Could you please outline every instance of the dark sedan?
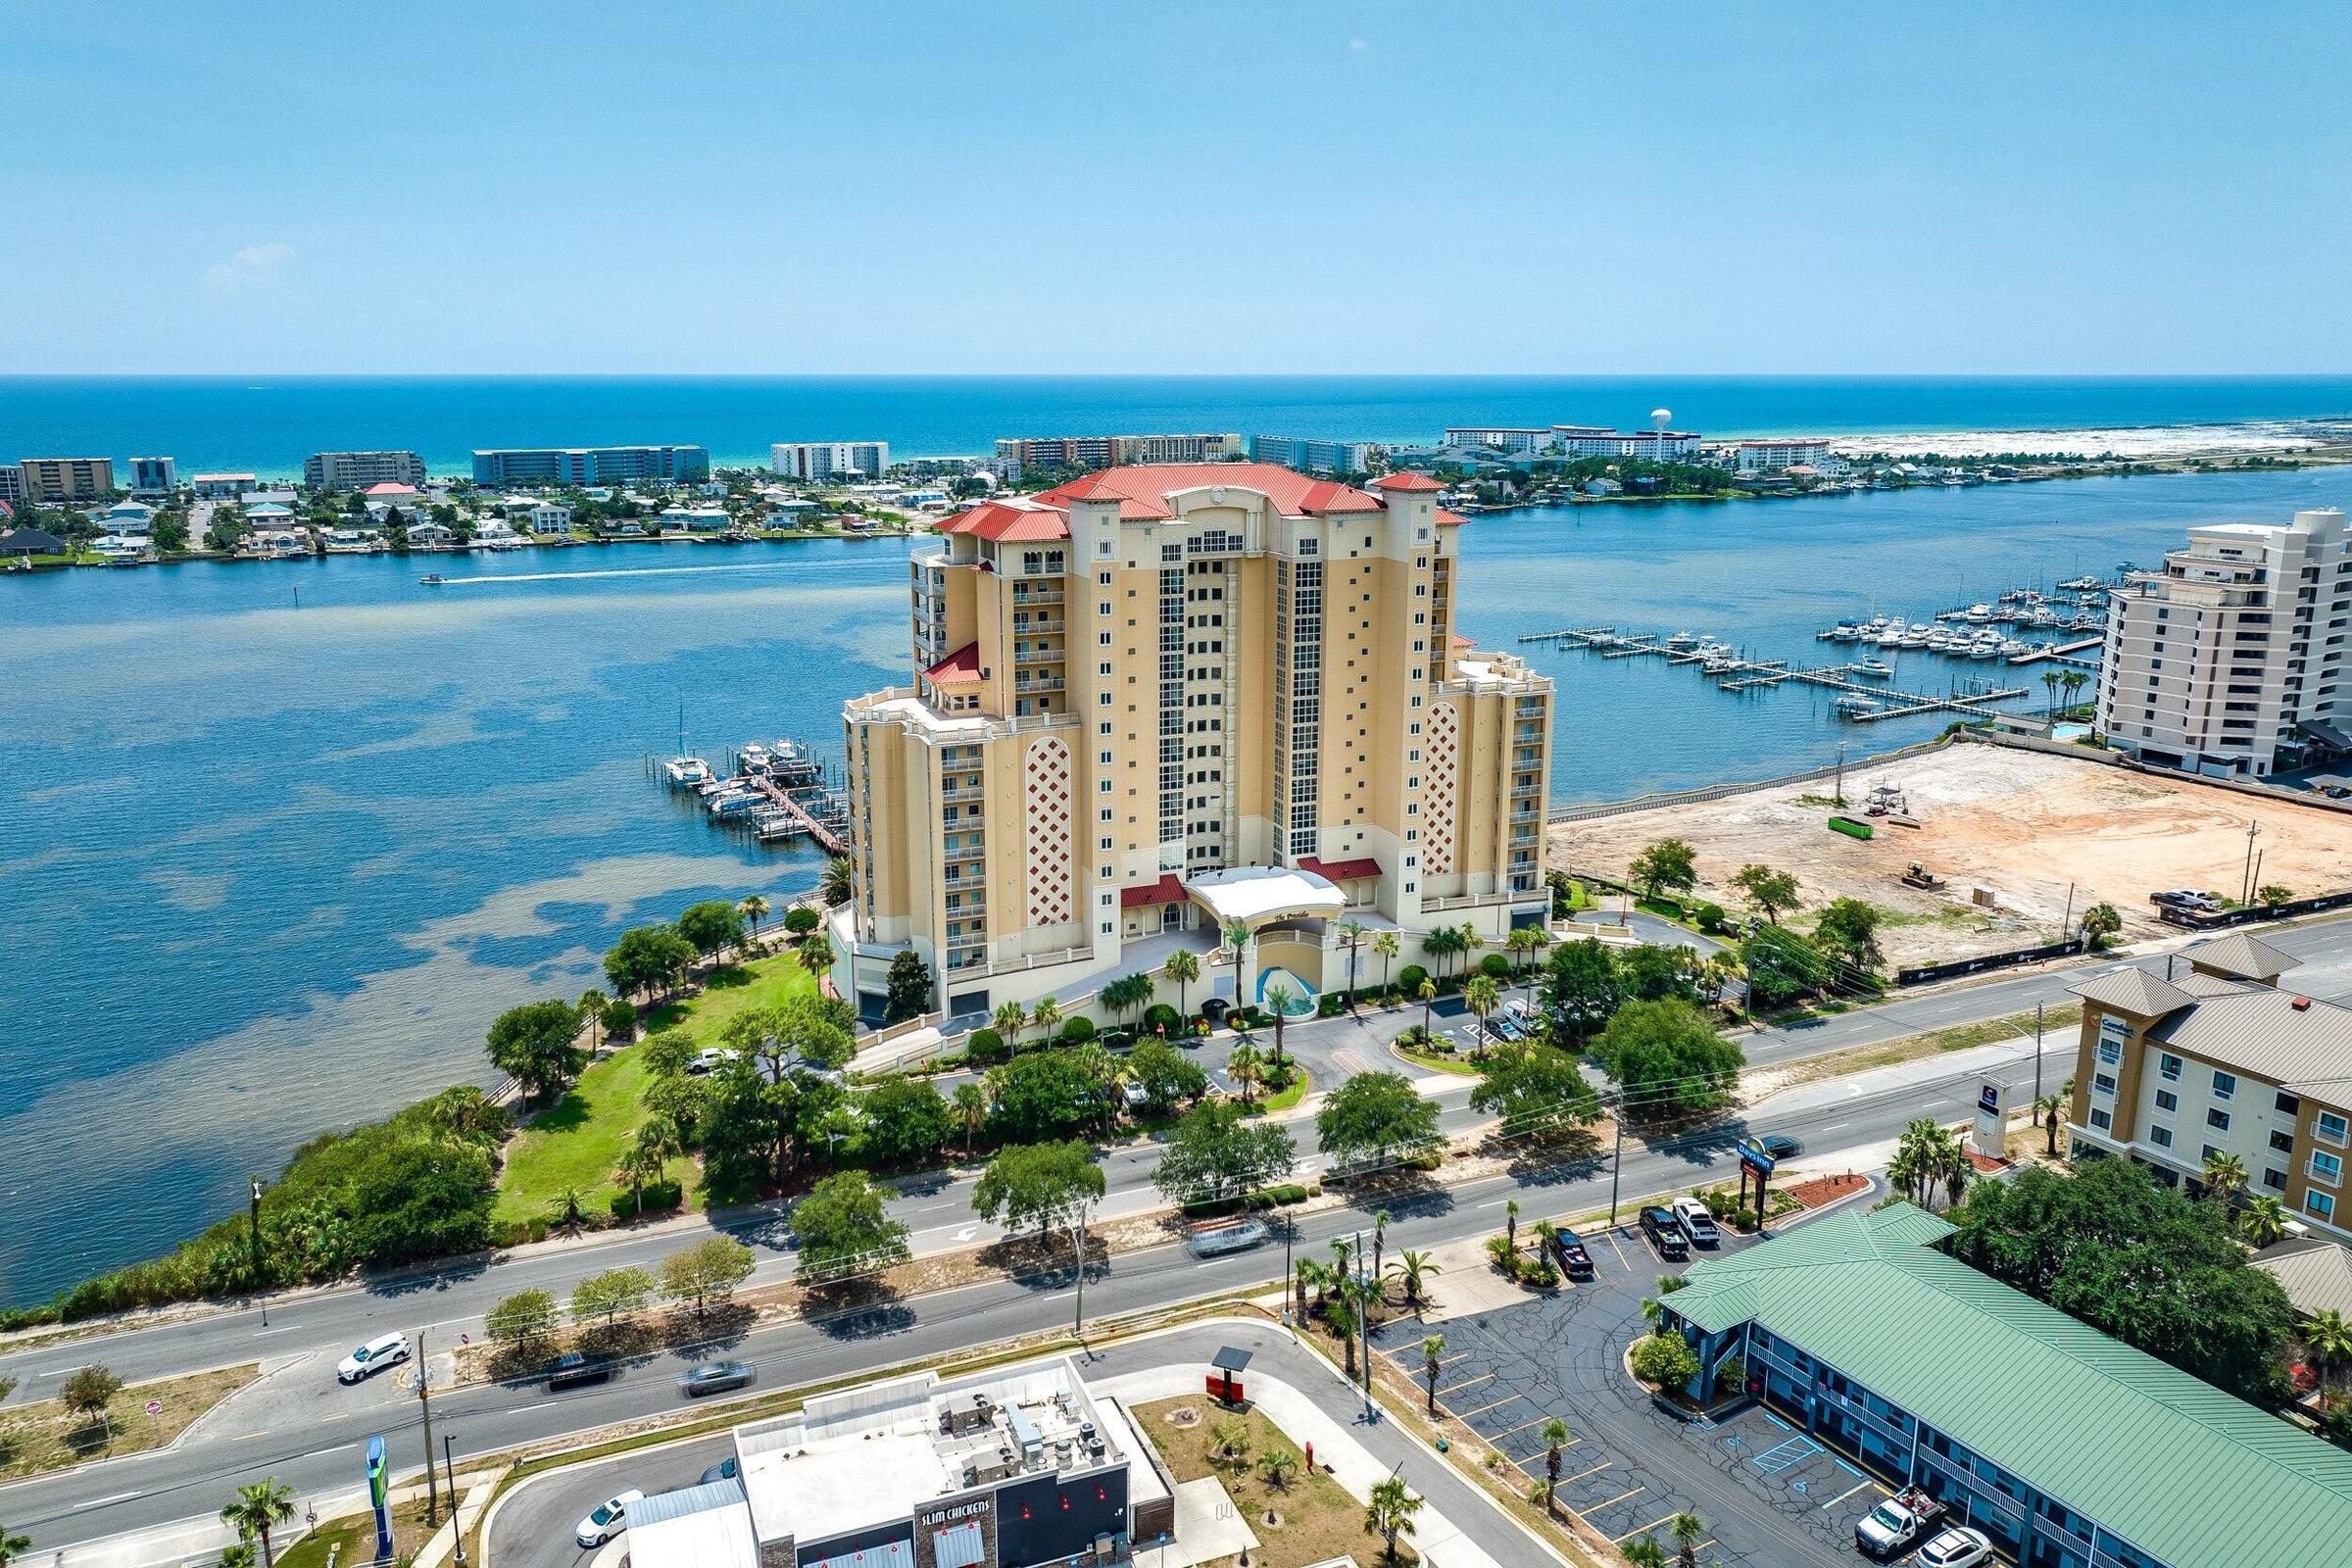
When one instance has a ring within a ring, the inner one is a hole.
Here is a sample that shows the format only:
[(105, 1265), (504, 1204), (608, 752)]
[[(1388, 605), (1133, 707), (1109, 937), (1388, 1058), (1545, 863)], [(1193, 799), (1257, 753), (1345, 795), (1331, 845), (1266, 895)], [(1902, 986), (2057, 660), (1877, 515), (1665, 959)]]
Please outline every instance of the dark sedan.
[(1757, 1140), (1766, 1154), (1776, 1161), (1789, 1159), (1803, 1153), (1803, 1145), (1798, 1139), (1785, 1135), (1766, 1135)]
[(679, 1379), (679, 1391), (690, 1397), (738, 1390), (749, 1386), (755, 1379), (755, 1370), (749, 1363), (732, 1360), (719, 1360), (698, 1364)]

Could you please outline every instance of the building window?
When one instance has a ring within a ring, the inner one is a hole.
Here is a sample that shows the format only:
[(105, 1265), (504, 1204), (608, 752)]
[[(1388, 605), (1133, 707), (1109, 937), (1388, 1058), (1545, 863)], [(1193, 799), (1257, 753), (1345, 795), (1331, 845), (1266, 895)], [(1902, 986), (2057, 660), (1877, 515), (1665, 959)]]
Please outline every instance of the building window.
[(2218, 1100), (2229, 1100), (2233, 1097), (2237, 1082), (2234, 1074), (2216, 1070), (2212, 1077), (2212, 1090), (2214, 1098)]
[(2093, 1107), (2089, 1112), (2089, 1124), (2094, 1128), (2106, 1130), (2112, 1127), (2112, 1116), (2105, 1108)]
[(2309, 1192), (2306, 1196), (2305, 1206), (2307, 1211), (2316, 1218), (2331, 1221), (2335, 1200), (2331, 1195), (2318, 1192)]
[(2275, 1097), (2275, 1110), (2291, 1118), (2300, 1114), (2300, 1098), (2280, 1090)]
[(2112, 1096), (2116, 1091), (2116, 1080), (2108, 1074), (2101, 1073), (2094, 1075), (2093, 1087), (2095, 1092)]
[(2293, 1150), (2293, 1138), (2288, 1132), (2273, 1131), (2269, 1135), (2269, 1144), (2271, 1149), (2276, 1152), (2291, 1153)]
[(2276, 1167), (2267, 1167), (2262, 1176), (2263, 1185), (2276, 1191), (2283, 1191), (2286, 1184), (2286, 1171)]
[(2230, 1113), (2216, 1107), (2209, 1107), (2206, 1113), (2206, 1122), (2209, 1127), (2219, 1131), (2229, 1131), (2230, 1124)]
[(2332, 1187), (2340, 1185), (2342, 1170), (2341, 1156), (2316, 1152), (2309, 1157), (2308, 1174), (2311, 1180)]
[(2341, 1146), (2347, 1142), (2347, 1119), (2344, 1115), (2321, 1110), (2316, 1117), (2315, 1134), (2320, 1140)]
[(2167, 1080), (2177, 1081), (2180, 1076), (2182, 1068), (2182, 1060), (2180, 1056), (2168, 1054), (2160, 1054), (2159, 1060), (2160, 1075)]
[(2155, 1093), (2155, 1103), (2158, 1109), (2169, 1112), (2178, 1110), (2178, 1096), (2170, 1091), (2160, 1090)]
[(2122, 1054), (2122, 1046), (2120, 1040), (2110, 1038), (2103, 1031), (2097, 1045), (2097, 1058), (2100, 1063), (2111, 1066), (2119, 1064)]
[(2149, 1141), (2159, 1148), (2172, 1148), (2174, 1141), (2174, 1134), (2171, 1128), (2165, 1126), (2152, 1124), (2149, 1129)]

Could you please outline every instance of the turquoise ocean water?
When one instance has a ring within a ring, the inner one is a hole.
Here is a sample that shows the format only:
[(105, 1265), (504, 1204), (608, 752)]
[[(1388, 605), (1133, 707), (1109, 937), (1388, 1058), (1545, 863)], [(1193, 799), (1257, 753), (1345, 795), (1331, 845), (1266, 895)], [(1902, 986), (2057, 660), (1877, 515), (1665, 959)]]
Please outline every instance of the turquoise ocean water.
[[(87, 1271), (147, 1253), (241, 1201), (243, 1180), (321, 1129), (379, 1113), (462, 1077), (483, 1077), (481, 1028), (513, 1001), (580, 992), (616, 931), (703, 896), (796, 892), (815, 875), (811, 853), (759, 851), (671, 807), (644, 767), (675, 747), (681, 705), (690, 742), (706, 752), (789, 733), (837, 751), (841, 699), (906, 676), (905, 541), (823, 542), (721, 550), (647, 546), (433, 563), (378, 559), (68, 573), (0, 583), (0, 895), (12, 955), (0, 971), (0, 1300), (34, 1299)], [(1715, 506), (1602, 507), (1484, 516), (1467, 531), (1463, 627), (1491, 646), (1562, 623), (1717, 633), (1766, 657), (1813, 654), (1812, 631), (1844, 613), (1918, 613), (2158, 554), (2196, 519), (2279, 520), (2299, 507), (2352, 504), (2352, 471), (2080, 481)], [(1805, 691), (1724, 697), (1682, 668), (1543, 651), (1535, 662), (1558, 678), (1557, 796), (1576, 801), (1783, 771), (1828, 758), (1839, 736), (1890, 747), (1939, 728), (1936, 720), (1847, 730)], [(172, 449), (118, 431), (112, 439), (18, 441), (26, 451)], [(415, 580), (428, 566), (496, 580), (431, 590)], [(1938, 686), (1955, 671), (1939, 662), (1901, 671), (1904, 685)], [(191, 461), (261, 465), (256, 455), (185, 449)], [(1250, 428), (1198, 408), (1170, 424)], [(992, 427), (1055, 428), (1006, 415)]]

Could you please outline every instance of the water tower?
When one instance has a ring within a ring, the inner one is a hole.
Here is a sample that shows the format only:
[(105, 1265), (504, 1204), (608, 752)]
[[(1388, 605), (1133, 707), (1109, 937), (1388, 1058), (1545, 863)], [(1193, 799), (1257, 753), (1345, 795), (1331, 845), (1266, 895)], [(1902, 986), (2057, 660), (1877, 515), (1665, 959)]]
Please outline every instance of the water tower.
[(1660, 408), (1651, 410), (1650, 416), (1654, 429), (1663, 432), (1670, 427), (1672, 420), (1672, 413), (1669, 409)]

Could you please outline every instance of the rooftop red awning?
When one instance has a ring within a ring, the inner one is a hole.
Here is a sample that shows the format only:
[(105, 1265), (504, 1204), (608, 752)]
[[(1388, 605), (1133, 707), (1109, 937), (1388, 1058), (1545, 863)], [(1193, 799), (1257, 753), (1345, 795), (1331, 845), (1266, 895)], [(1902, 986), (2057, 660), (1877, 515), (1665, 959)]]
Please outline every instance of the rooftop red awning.
[(1332, 862), (1324, 862), (1312, 857), (1300, 857), (1299, 869), (1308, 870), (1334, 883), (1379, 877), (1382, 873), (1376, 858), (1361, 858)]
[(1174, 873), (1161, 874), (1156, 883), (1121, 889), (1120, 902), (1123, 908), (1146, 907), (1181, 902), (1186, 896), (1180, 877)]

